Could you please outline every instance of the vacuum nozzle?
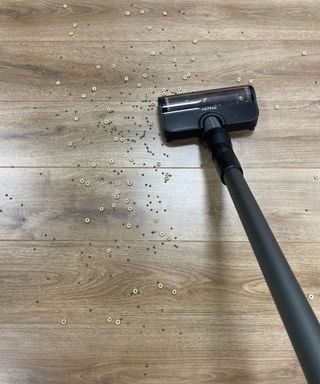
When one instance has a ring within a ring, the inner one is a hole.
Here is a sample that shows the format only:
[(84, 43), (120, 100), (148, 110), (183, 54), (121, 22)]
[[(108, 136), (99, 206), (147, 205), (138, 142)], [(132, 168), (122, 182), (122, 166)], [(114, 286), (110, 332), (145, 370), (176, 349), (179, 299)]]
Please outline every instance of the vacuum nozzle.
[(253, 130), (257, 123), (259, 112), (254, 89), (251, 85), (241, 86), (204, 91), (161, 97), (158, 99), (159, 103), (159, 110), (162, 123), (167, 141), (181, 138), (185, 138), (197, 136), (202, 136), (204, 128), (204, 121), (208, 116), (213, 116), (219, 119), (221, 126), (229, 131), (246, 130)]

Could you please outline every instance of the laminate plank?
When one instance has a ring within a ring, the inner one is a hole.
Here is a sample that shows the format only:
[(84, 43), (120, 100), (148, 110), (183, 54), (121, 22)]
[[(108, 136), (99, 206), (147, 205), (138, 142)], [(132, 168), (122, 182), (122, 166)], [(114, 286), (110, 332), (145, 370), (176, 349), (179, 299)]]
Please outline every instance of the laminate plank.
[[(43, 239), (70, 240), (118, 240), (152, 239), (160, 241), (167, 241), (167, 235), (172, 240), (199, 240), (244, 241), (246, 237), (227, 190), (218, 179), (215, 171), (210, 169), (100, 169), (48, 168), (42, 169), (10, 168), (0, 170), (1, 183), (0, 192), (2, 199), (0, 217), (0, 239), (5, 240)], [(317, 173), (311, 169), (253, 169), (245, 170), (246, 177), (272, 228), (280, 241), (318, 242), (320, 229), (319, 214), (319, 181), (314, 178)], [(90, 185), (81, 184), (80, 180), (89, 181)], [(166, 171), (170, 174), (169, 180), (165, 182)], [(99, 211), (99, 207), (104, 207), (104, 212)], [(112, 208), (112, 203), (116, 203), (116, 209)], [(132, 206), (132, 211), (128, 212), (128, 206)], [(129, 203), (125, 204), (125, 199), (130, 199)], [(84, 222), (86, 218), (90, 219), (89, 223)], [(133, 186), (128, 186), (128, 182), (132, 182)]]
[[(155, 103), (163, 88), (187, 91), (222, 87), (246, 83), (253, 81), (260, 101), (310, 101), (318, 100), (320, 83), (319, 74), (319, 64), (320, 50), (318, 42), (309, 41), (302, 43), (298, 41), (277, 42), (273, 41), (219, 41), (194, 44), (188, 43), (159, 42), (155, 44), (150, 42), (113, 42), (109, 43), (93, 42), (55, 42), (6, 42), (1, 44), (0, 75), (0, 101), (49, 101), (82, 102), (84, 105), (98, 101), (131, 101), (136, 104), (147, 93), (147, 99)], [(185, 73), (190, 73), (190, 78), (182, 80)], [(304, 49), (307, 53), (306, 57), (302, 55)], [(96, 91), (92, 93), (92, 87), (97, 87)], [(56, 86), (56, 81), (60, 81), (60, 86)], [(176, 58), (177, 62), (173, 63), (172, 58)], [(83, 94), (87, 95), (86, 99), (82, 99)], [(96, 65), (100, 65), (100, 69), (96, 70)], [(191, 57), (196, 58), (192, 63)], [(113, 63), (116, 67), (110, 68)], [(155, 56), (150, 55), (155, 51)], [(237, 82), (238, 77), (242, 80)]]
[[(154, 167), (159, 161), (162, 167), (197, 167), (212, 168), (212, 161), (209, 153), (197, 139), (185, 140), (168, 144), (163, 136), (158, 116), (157, 108), (142, 103), (141, 108), (129, 102), (112, 101), (107, 103), (101, 102), (90, 104), (56, 102), (52, 103), (42, 102), (0, 103), (0, 167), (77, 167), (79, 163), (81, 168), (91, 167), (91, 162), (96, 162), (99, 167)], [(270, 168), (297, 168), (320, 167), (320, 158), (318, 146), (320, 132), (318, 127), (319, 117), (319, 101), (278, 101), (280, 110), (275, 110), (273, 102), (266, 101), (260, 103), (260, 115), (258, 125), (253, 133), (245, 132), (233, 135), (233, 146), (245, 170), (249, 167)], [(112, 120), (112, 125), (104, 124), (105, 119)], [(110, 114), (105, 110), (110, 107), (114, 112)], [(68, 147), (68, 142), (72, 142), (72, 147)], [(114, 160), (113, 164), (109, 163), (110, 159)], [(78, 121), (73, 120), (77, 117)], [(123, 138), (124, 142), (119, 141)]]
[[(16, 242), (1, 242), (0, 286), (3, 309), (0, 314), (1, 332), (1, 378), (10, 384), (18, 382), (45, 382), (78, 383), (123, 381), (124, 383), (159, 382), (208, 383), (214, 381), (222, 383), (272, 383), (281, 380), (285, 383), (304, 383), (302, 374), (258, 266), (247, 242), (177, 242), (175, 247), (170, 243), (131, 241), (94, 242), (20, 241)], [(314, 293), (314, 300), (310, 301), (316, 312), (320, 314), (319, 289), (317, 282), (318, 266), (314, 263), (317, 253), (317, 244), (284, 243), (283, 248), (306, 293)], [(113, 250), (110, 254), (105, 253), (108, 246)], [(120, 325), (115, 325), (115, 319), (121, 319)], [(164, 284), (161, 290), (157, 285), (159, 281)], [(65, 325), (60, 324), (62, 319), (68, 320)], [(176, 295), (171, 294), (172, 289), (178, 290)], [(138, 289), (138, 294), (132, 294), (134, 288)], [(107, 322), (107, 317), (112, 317), (112, 323)]]
[[(80, 0), (69, 2), (66, 10), (62, 6), (63, 2), (55, 0), (6, 0), (1, 2), (0, 11), (0, 39), (8, 41), (39, 40), (61, 41), (78, 40), (103, 41), (143, 41), (147, 40), (158, 41), (176, 40), (183, 41), (191, 41), (195, 38), (206, 40), (244, 40), (251, 39), (263, 41), (268, 39), (277, 40), (320, 40), (319, 24), (320, 14), (317, 2), (313, 0), (299, 1), (283, 0), (247, 1), (239, 0), (228, 2), (221, 0), (203, 0), (195, 2), (188, 0), (171, 1), (163, 0), (159, 2), (144, 0), (134, 4), (124, 0), (94, 0), (90, 1)], [(154, 27), (150, 32), (147, 28), (148, 24)], [(130, 17), (125, 16), (125, 11), (130, 11)], [(78, 28), (73, 28), (74, 21), (78, 24)], [(74, 32), (74, 36), (68, 36), (70, 31)], [(166, 16), (162, 16), (164, 11), (168, 12)], [(142, 8), (145, 14), (139, 14)]]

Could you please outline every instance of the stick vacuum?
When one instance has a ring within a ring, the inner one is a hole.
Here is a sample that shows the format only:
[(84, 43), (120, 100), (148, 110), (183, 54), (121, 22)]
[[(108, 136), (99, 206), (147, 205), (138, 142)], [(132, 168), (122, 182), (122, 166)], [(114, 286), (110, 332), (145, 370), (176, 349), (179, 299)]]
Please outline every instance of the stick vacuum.
[(305, 375), (308, 384), (320, 384), (320, 325), (267, 222), (243, 176), (243, 170), (233, 150), (228, 131), (253, 130), (257, 123), (259, 112), (255, 92), (251, 85), (227, 88), (161, 97), (159, 99), (159, 109), (161, 121), (167, 141), (197, 136), (203, 138), (212, 152), (212, 158), (221, 180), (227, 187), (261, 269)]

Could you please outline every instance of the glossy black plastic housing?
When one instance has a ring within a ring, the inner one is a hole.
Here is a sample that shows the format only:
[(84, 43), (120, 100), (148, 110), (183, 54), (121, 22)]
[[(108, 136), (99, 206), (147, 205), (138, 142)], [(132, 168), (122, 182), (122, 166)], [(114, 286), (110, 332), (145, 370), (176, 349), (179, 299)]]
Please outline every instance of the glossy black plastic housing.
[(206, 91), (194, 92), (184, 94), (161, 97), (158, 99), (160, 115), (166, 138), (169, 141), (176, 139), (198, 136), (202, 136), (203, 126), (203, 122), (206, 116), (215, 116), (228, 131), (247, 130), (253, 130), (257, 123), (259, 112), (254, 87), (249, 86), (239, 86)]

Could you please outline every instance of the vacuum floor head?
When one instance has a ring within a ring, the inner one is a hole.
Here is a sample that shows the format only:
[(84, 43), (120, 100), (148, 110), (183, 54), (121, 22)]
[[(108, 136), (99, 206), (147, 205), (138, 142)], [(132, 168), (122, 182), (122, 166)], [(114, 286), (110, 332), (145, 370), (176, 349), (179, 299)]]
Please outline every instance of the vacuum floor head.
[(158, 99), (160, 116), (167, 141), (181, 138), (185, 138), (197, 136), (202, 136), (204, 128), (204, 120), (211, 115), (218, 119), (221, 125), (229, 131), (246, 130), (253, 130), (257, 123), (259, 112), (254, 89), (253, 87), (248, 85), (204, 91), (161, 97)]

